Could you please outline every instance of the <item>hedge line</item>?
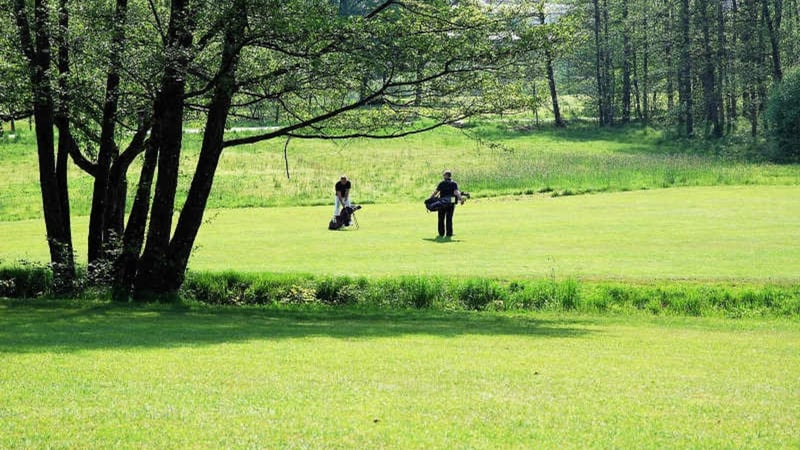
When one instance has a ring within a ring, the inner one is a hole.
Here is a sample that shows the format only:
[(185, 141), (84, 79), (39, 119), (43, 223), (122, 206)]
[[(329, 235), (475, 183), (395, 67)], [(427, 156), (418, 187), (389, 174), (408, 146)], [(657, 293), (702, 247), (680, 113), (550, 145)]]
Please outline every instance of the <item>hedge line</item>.
[[(190, 272), (179, 294), (183, 299), (214, 305), (349, 305), (376, 308), (406, 308), (448, 310), (496, 310), (573, 311), (592, 313), (646, 313), (696, 316), (723, 315), (732, 317), (755, 316), (800, 316), (800, 284), (754, 284), (675, 282), (654, 282), (650, 284), (637, 284), (618, 282), (586, 282), (573, 279), (551, 279), (503, 281), (493, 279), (428, 276), (403, 276), (380, 278), (283, 274), (261, 274), (230, 272)], [(0, 268), (0, 296), (26, 298), (49, 296), (52, 276), (45, 267)], [(103, 295), (103, 291), (93, 288), (90, 295)]]
[(230, 305), (308, 304), (347, 305), (387, 308), (410, 308), (448, 310), (548, 310), (621, 313), (642, 311), (654, 314), (747, 316), (752, 315), (800, 316), (800, 284), (785, 285), (773, 284), (704, 284), (688, 282), (668, 282), (643, 285), (618, 282), (583, 282), (573, 279), (557, 280), (553, 279), (502, 281), (483, 278), (447, 278), (435, 276), (403, 276), (375, 279), (360, 277), (321, 277), (288, 275), (227, 273), (193, 273), (188, 276), (181, 293), (184, 297), (211, 304)]

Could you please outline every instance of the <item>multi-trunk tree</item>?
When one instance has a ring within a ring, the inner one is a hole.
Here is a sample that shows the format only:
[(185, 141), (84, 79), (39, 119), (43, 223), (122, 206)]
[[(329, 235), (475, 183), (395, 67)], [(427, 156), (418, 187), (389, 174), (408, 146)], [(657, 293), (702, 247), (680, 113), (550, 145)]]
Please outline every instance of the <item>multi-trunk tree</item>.
[[(494, 75), (532, 49), (531, 31), (513, 28), (523, 22), (513, 12), (489, 9), (482, 1), (235, 0), (221, 3), (204, 0), (117, 0), (112, 2), (61, 0), (4, 0), (14, 15), (19, 53), (26, 61), (33, 98), (45, 224), (57, 278), (67, 287), (75, 274), (67, 180), (68, 157), (94, 180), (88, 239), (89, 270), (96, 276), (108, 276), (119, 298), (172, 294), (181, 286), (212, 187), (217, 164), (225, 148), (283, 137), (301, 138), (392, 137), (419, 132), (508, 105)], [(246, 137), (227, 138), (226, 126), (232, 114), (246, 115), (254, 111), (277, 111), (279, 127)], [(183, 126), (188, 116), (202, 121), (203, 138), (193, 169), (182, 168)], [(140, 161), (133, 203), (126, 205), (128, 172), (134, 161)], [(188, 170), (192, 183), (184, 199), (176, 195), (180, 175)]]

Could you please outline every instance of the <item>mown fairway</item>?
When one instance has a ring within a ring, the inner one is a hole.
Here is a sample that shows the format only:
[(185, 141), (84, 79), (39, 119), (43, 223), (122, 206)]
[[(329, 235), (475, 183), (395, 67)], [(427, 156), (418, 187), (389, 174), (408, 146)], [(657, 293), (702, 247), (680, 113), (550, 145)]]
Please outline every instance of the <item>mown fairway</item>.
[(800, 377), (800, 325), (795, 321), (625, 318), (484, 313), (391, 312), (365, 313), (332, 310), (314, 313), (232, 309), (192, 310), (153, 306), (145, 308), (85, 304), (78, 306), (0, 304), (0, 418), (0, 448), (654, 448), (793, 448), (800, 445)]
[[(325, 228), (332, 212), (332, 207), (246, 209), (209, 211), (189, 267), (194, 270), (225, 270), (374, 276), (412, 274), (483, 276), (505, 279), (552, 277), (571, 277), (591, 279), (667, 280), (672, 279), (798, 282), (800, 275), (800, 186), (747, 186), (667, 189), (552, 198), (541, 196), (477, 199), (457, 208), (453, 241), (436, 241), (436, 214), (426, 212), (422, 203), (367, 205), (357, 213), (359, 230), (329, 231)], [(0, 241), (0, 257), (9, 263), (20, 257), (44, 261), (47, 256), (41, 221), (0, 222), (0, 234), (15, 237)], [(76, 220), (76, 229), (85, 229), (85, 223)]]

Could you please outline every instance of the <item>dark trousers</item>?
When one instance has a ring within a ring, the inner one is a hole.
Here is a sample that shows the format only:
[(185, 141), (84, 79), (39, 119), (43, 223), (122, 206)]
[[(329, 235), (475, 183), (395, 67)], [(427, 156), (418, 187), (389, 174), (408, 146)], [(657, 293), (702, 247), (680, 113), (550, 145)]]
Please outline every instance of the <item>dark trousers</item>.
[(443, 235), (452, 236), (453, 234), (453, 217), (455, 208), (455, 204), (452, 204), (437, 211), (438, 213), (438, 232), (439, 236), (445, 236)]

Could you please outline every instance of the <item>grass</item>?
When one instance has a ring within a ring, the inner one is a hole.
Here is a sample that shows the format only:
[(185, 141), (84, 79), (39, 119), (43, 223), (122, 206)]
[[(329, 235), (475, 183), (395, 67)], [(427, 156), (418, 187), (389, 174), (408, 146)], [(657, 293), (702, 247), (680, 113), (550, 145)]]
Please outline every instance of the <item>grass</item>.
[[(490, 278), (527, 296), (525, 281), (566, 280), (561, 286), (580, 290), (579, 301), (596, 301), (597, 314), (553, 312), (469, 312), (312, 306), (218, 307), (196, 304), (133, 306), (82, 300), (0, 300), (0, 448), (589, 448), (800, 448), (800, 352), (800, 324), (793, 319), (653, 316), (668, 298), (688, 313), (715, 291), (724, 302), (729, 287), (754, 303), (780, 301), (795, 304), (800, 263), (800, 167), (748, 163), (722, 150), (705, 151), (647, 129), (522, 131), (527, 125), (510, 122), (462, 130), (450, 129), (397, 141), (290, 142), (290, 180), (284, 175), (283, 141), (226, 150), (190, 269), (291, 277), (356, 275), (395, 285), (413, 301), (439, 298), (429, 290), (441, 279), (461, 279), (464, 302), (478, 301)], [(0, 263), (36, 267), (48, 259), (41, 220), (32, 136), (20, 132), (18, 140), (0, 142)], [(456, 211), (456, 237), (449, 241), (435, 240), (435, 215), (425, 213), (422, 204), (445, 166), (454, 170), (460, 183), (477, 197)], [(357, 213), (361, 230), (327, 232), (331, 185), (343, 171), (354, 180), (354, 201), (367, 205)], [(82, 260), (91, 182), (75, 170), (71, 171), (75, 240)], [(315, 295), (340, 295), (340, 278), (322, 279)], [(187, 135), (186, 168), (190, 168), (197, 137)], [(609, 296), (630, 307), (617, 315)]]
[[(681, 280), (760, 282), (797, 282), (800, 271), (800, 215), (800, 186), (732, 186), (668, 189), (553, 198), (536, 196), (495, 199), (473, 199), (455, 212), (455, 238), (450, 241), (436, 241), (436, 215), (425, 212), (422, 202), (368, 205), (356, 213), (361, 229), (333, 232), (325, 229), (333, 207), (308, 207), (227, 210), (209, 211), (189, 265), (192, 270), (379, 276), (406, 274), (497, 278), (502, 279), (572, 277), (589, 280), (620, 280), (634, 282)], [(46, 262), (48, 254), (41, 221), (0, 222), (0, 234), (14, 238), (0, 241), (0, 260), (10, 264), (20, 258)], [(76, 239), (79, 255), (85, 255), (85, 241)], [(84, 229), (86, 218), (78, 218), (74, 229)]]
[[(494, 124), (463, 129), (445, 128), (427, 134), (395, 140), (307, 141), (293, 139), (288, 146), (289, 179), (286, 175), (283, 140), (226, 149), (220, 162), (209, 204), (214, 209), (258, 207), (325, 205), (330, 204), (333, 185), (341, 173), (346, 173), (354, 181), (354, 193), (362, 203), (381, 204), (419, 200), (431, 192), (444, 168), (451, 168), (463, 187), (482, 197), (544, 192), (560, 195), (573, 193), (621, 191), (682, 186), (749, 185), (800, 185), (800, 167), (746, 162), (716, 151), (703, 153), (696, 148), (698, 144), (671, 140), (660, 132), (645, 127), (611, 131), (576, 125), (567, 130), (529, 129), (518, 130), (513, 124)], [(18, 141), (0, 143), (0, 180), (5, 184), (0, 191), (0, 220), (16, 220), (40, 217), (41, 212), (33, 137), (22, 132)], [(90, 178), (76, 169), (70, 172), (73, 213), (80, 216), (88, 214), (92, 189)], [(187, 134), (184, 139), (183, 172), (180, 184), (183, 195), (190, 182), (189, 171), (193, 168), (199, 141), (199, 135)], [(132, 186), (138, 172), (135, 168), (130, 171)]]
[(0, 447), (171, 448), (454, 448), (788, 448), (800, 445), (798, 384), (800, 327), (796, 321), (566, 316), (554, 314), (444, 313), (202, 308), (163, 306), (134, 307), (81, 302), (7, 302), (0, 302), (0, 417)]

